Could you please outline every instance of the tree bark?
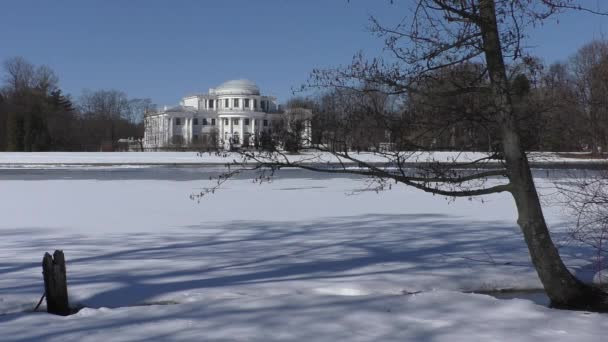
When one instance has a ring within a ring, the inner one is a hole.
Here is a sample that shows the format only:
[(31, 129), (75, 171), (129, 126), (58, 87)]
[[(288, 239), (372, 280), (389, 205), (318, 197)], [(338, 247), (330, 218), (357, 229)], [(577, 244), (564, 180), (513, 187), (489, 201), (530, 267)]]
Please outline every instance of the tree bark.
[(57, 249), (52, 256), (46, 252), (42, 262), (47, 308), (47, 312), (50, 313), (65, 316), (70, 314), (67, 289), (67, 282), (65, 260), (63, 252)]
[(564, 264), (552, 240), (547, 226), (526, 155), (521, 145), (517, 123), (510, 94), (496, 17), (494, 0), (480, 0), (481, 28), (484, 52), (492, 89), (497, 118), (501, 125), (502, 146), (508, 177), (512, 186), (511, 192), (516, 204), (518, 215), (518, 224), (522, 231), (534, 265), (545, 290), (553, 305), (557, 307), (572, 308), (589, 308), (599, 304), (598, 300), (600, 292), (591, 286), (583, 283), (571, 274)]

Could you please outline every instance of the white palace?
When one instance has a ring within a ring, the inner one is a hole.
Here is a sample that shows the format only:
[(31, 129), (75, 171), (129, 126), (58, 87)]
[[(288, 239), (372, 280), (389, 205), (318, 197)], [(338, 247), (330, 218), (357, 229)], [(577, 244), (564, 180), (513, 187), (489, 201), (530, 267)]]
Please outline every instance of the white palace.
[[(145, 128), (143, 145), (146, 150), (156, 150), (180, 147), (213, 147), (224, 148), (253, 146), (264, 133), (271, 134), (274, 127), (279, 123), (284, 123), (288, 113), (280, 111), (275, 97), (261, 95), (259, 88), (255, 83), (247, 80), (230, 80), (215, 88), (211, 88), (208, 93), (184, 97), (179, 105), (154, 112), (146, 113), (144, 120)], [(306, 120), (302, 134), (310, 138), (310, 120)]]

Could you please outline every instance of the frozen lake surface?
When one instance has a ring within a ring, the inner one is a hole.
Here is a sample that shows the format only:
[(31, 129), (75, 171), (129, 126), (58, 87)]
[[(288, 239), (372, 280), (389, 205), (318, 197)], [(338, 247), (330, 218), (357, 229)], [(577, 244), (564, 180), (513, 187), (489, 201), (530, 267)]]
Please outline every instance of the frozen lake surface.
[[(187, 341), (216, 340), (267, 341), (271, 340), (428, 341), (540, 341), (600, 341), (608, 327), (607, 315), (552, 310), (527, 299), (500, 300), (487, 295), (462, 293), (503, 289), (540, 289), (540, 285), (515, 222), (517, 216), (510, 196), (503, 194), (454, 201), (398, 186), (376, 194), (362, 178), (314, 173), (300, 170), (282, 170), (270, 184), (256, 184), (246, 175), (227, 183), (226, 187), (196, 203), (188, 196), (211, 184), (208, 178), (223, 170), (218, 167), (131, 166), (52, 169), (0, 169), (0, 305), (2, 341), (117, 341), (164, 340)], [(39, 263), (45, 251), (64, 249), (67, 260), (71, 304), (85, 306), (77, 315), (64, 318), (29, 312), (43, 292)], [(546, 205), (546, 216), (567, 265), (580, 277), (591, 280), (597, 270), (592, 251), (569, 242), (565, 233), (569, 221), (559, 206)], [(567, 182), (574, 173), (562, 170), (536, 170), (538, 185), (546, 200), (554, 197), (553, 181)]]

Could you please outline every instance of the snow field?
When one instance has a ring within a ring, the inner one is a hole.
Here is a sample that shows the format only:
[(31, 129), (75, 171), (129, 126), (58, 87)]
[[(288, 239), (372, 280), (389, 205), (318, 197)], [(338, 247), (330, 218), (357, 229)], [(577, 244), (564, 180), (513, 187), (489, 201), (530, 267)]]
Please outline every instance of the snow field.
[[(399, 186), (383, 192), (362, 191), (353, 195), (352, 190), (366, 190), (366, 182), (355, 178), (330, 176), (285, 169), (272, 184), (254, 184), (246, 177), (229, 182), (226, 188), (196, 203), (187, 196), (210, 184), (207, 177), (217, 169), (149, 168), (53, 171), (11, 170), (0, 172), (0, 258), (0, 329), (2, 341), (196, 341), (207, 340), (268, 341), (272, 340), (359, 341), (599, 341), (608, 326), (607, 315), (552, 310), (522, 299), (500, 300), (484, 295), (457, 292), (510, 288), (519, 289), (541, 288), (529, 261), (527, 251), (515, 223), (516, 215), (511, 199), (503, 193), (471, 201), (463, 199), (454, 202)], [(64, 318), (29, 312), (42, 294), (40, 263), (44, 251), (65, 250), (71, 303), (87, 307), (74, 316)], [(595, 271), (590, 251), (570, 243), (559, 249), (570, 268), (580, 276), (590, 280)], [(557, 240), (561, 242), (566, 224), (560, 207), (546, 207), (547, 217)], [(541, 192), (552, 195), (549, 179), (539, 179)], [(423, 291), (411, 296), (402, 293)]]

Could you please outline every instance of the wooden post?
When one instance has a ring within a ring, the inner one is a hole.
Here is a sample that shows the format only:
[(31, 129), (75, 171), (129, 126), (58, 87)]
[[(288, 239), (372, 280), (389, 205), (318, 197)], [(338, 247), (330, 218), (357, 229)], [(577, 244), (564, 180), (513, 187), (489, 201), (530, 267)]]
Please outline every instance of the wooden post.
[(66, 270), (64, 254), (62, 250), (56, 250), (52, 257), (49, 253), (45, 253), (42, 263), (45, 289), (47, 308), (47, 312), (50, 313), (65, 316), (69, 315), (70, 311), (68, 299), (66, 274)]

